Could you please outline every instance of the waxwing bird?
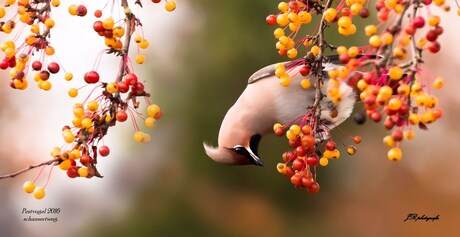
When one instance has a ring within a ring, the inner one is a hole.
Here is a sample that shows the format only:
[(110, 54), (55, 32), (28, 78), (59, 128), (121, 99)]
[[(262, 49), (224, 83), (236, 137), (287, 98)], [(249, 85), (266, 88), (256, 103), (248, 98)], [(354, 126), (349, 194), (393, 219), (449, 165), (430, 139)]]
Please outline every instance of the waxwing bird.
[[(218, 147), (214, 147), (205, 142), (203, 143), (206, 154), (212, 159), (217, 162), (225, 164), (240, 165), (245, 165), (249, 164), (263, 166), (265, 162), (258, 156), (258, 146), (262, 137), (272, 132), (273, 125), (276, 123), (287, 124), (304, 115), (309, 107), (312, 106), (315, 98), (315, 89), (304, 90), (300, 85), (301, 81), (306, 78), (298, 72), (303, 65), (296, 66), (288, 71), (292, 81), (288, 87), (281, 86), (279, 80), (275, 75), (275, 64), (263, 68), (255, 73), (249, 78), (247, 86), (234, 105), (230, 108), (225, 116), (221, 125), (218, 137)], [(340, 124), (348, 118), (352, 112), (355, 101), (355, 95), (352, 88), (342, 82), (340, 89), (342, 100), (340, 104), (336, 105), (332, 102), (330, 97), (325, 97), (321, 103), (321, 119), (330, 122), (330, 129)], [(322, 64), (325, 72), (339, 66), (337, 60)], [(331, 116), (331, 109), (335, 109), (338, 112), (336, 116)], [(329, 134), (323, 134), (324, 140), (328, 138)], [(326, 86), (324, 86), (322, 90), (325, 95)], [(326, 85), (327, 79), (323, 82)]]

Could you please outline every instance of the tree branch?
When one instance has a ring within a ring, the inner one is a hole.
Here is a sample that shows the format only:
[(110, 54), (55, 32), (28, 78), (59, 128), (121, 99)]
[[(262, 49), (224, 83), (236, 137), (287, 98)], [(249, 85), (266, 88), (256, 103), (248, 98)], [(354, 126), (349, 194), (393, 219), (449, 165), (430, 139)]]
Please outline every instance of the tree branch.
[(59, 161), (56, 159), (52, 159), (38, 164), (32, 165), (30, 165), (26, 168), (10, 174), (0, 176), (0, 179), (12, 178), (26, 172), (39, 167), (47, 165), (50, 165)]

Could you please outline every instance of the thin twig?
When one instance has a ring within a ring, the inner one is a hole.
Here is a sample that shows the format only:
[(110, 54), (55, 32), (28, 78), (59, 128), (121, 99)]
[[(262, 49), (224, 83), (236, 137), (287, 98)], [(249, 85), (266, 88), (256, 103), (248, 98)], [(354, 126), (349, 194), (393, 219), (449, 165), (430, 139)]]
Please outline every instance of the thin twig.
[(42, 166), (49, 165), (53, 164), (54, 163), (59, 161), (55, 159), (53, 159), (34, 165), (30, 165), (26, 168), (15, 172), (10, 174), (0, 176), (0, 179), (11, 178), (12, 178), (28, 171)]

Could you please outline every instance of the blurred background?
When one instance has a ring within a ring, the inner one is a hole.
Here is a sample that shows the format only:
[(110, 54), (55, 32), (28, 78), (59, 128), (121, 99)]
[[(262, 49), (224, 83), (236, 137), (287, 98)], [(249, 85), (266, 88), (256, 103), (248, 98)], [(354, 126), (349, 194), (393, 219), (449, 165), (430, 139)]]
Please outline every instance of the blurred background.
[[(37, 169), (12, 179), (0, 180), (0, 236), (240, 236), (460, 236), (460, 189), (458, 143), (460, 136), (458, 120), (460, 100), (458, 95), (460, 66), (460, 35), (454, 22), (459, 20), (454, 11), (443, 14), (441, 25), (445, 28), (445, 35), (441, 36), (442, 52), (436, 55), (426, 55), (426, 66), (433, 74), (445, 76), (447, 85), (444, 90), (434, 92), (439, 98), (444, 117), (424, 131), (417, 130), (414, 141), (403, 143), (404, 158), (399, 163), (389, 162), (381, 140), (386, 133), (381, 125), (370, 123), (358, 127), (351, 120), (340, 126), (349, 134), (364, 137), (354, 157), (343, 156), (326, 167), (317, 169), (321, 191), (315, 195), (293, 188), (289, 181), (277, 173), (275, 166), (281, 159), (282, 152), (288, 148), (286, 140), (270, 136), (261, 141), (260, 154), (266, 163), (265, 167), (237, 167), (220, 165), (207, 158), (202, 147), (203, 140), (216, 144), (220, 124), (226, 112), (245, 87), (248, 77), (260, 68), (280, 60), (274, 48), (273, 28), (266, 26), (265, 17), (275, 11), (277, 2), (261, 0), (245, 1), (182, 0), (177, 2), (177, 10), (167, 14), (162, 7), (146, 2), (144, 8), (135, 10), (141, 18), (146, 37), (151, 43), (145, 64), (135, 68), (141, 79), (147, 82), (153, 101), (161, 106), (165, 115), (152, 130), (140, 127), (153, 136), (149, 144), (136, 144), (132, 138), (133, 128), (129, 122), (111, 129), (104, 142), (111, 148), (110, 156), (99, 161), (98, 167), (104, 179), (69, 179), (64, 172), (54, 168), (45, 198), (39, 201), (21, 191), (23, 182), (33, 179), (38, 173)], [(78, 99), (68, 99), (67, 88), (81, 85), (82, 74), (90, 69), (104, 43), (91, 30), (93, 16), (75, 19), (65, 12), (68, 5), (64, 4), (56, 14), (56, 27), (53, 39), (59, 59), (66, 69), (74, 73), (75, 79), (69, 83), (54, 77), (51, 92), (40, 91), (32, 80), (26, 92), (9, 89), (7, 73), (1, 72), (0, 101), (0, 173), (5, 174), (48, 159), (49, 149), (62, 144), (61, 128), (72, 119), (71, 105), (84, 99), (90, 89), (82, 90)], [(57, 222), (24, 222), (23, 209), (61, 208)], [(103, 56), (99, 70), (105, 81), (113, 80), (117, 62), (113, 56)], [(403, 222), (409, 213), (431, 216), (440, 215), (440, 220), (433, 222)], [(361, 30), (357, 41), (342, 41), (330, 29), (333, 44), (363, 44), (366, 40)], [(50, 170), (48, 166), (38, 182), (43, 185)], [(99, 6), (89, 3), (90, 12)], [(79, 36), (69, 38), (69, 33)]]

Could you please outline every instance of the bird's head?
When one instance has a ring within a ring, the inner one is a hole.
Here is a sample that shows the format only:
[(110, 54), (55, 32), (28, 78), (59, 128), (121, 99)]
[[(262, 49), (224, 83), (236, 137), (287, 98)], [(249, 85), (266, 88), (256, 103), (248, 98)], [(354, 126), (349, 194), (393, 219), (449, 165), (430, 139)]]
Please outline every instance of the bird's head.
[(251, 165), (264, 166), (264, 161), (259, 158), (258, 153), (258, 147), (261, 137), (260, 135), (256, 134), (245, 141), (241, 141), (241, 144), (230, 145), (226, 144), (225, 145), (221, 144), (217, 147), (210, 145), (205, 142), (203, 143), (206, 154), (212, 159), (217, 162), (225, 164), (236, 165)]

